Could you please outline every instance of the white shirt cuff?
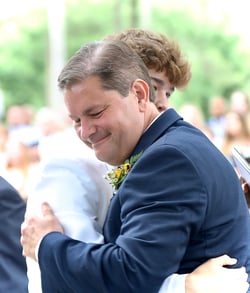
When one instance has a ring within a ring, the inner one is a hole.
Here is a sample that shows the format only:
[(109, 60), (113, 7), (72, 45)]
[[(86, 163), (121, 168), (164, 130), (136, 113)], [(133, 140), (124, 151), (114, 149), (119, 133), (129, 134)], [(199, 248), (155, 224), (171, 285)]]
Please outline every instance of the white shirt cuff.
[(169, 292), (174, 293), (185, 293), (185, 282), (187, 274), (173, 274), (171, 275), (165, 279), (158, 293), (165, 293)]

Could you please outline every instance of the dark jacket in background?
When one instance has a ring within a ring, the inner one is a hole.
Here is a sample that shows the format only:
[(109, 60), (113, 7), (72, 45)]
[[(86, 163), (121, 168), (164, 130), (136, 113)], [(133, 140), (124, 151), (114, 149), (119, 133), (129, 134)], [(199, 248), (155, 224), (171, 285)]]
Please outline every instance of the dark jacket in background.
[(22, 222), (23, 222), (26, 205), (17, 192), (7, 181), (0, 177), (0, 292), (11, 293), (28, 293), (28, 285), (26, 265), (25, 259), (22, 255), (22, 248), (20, 242), (20, 227)]

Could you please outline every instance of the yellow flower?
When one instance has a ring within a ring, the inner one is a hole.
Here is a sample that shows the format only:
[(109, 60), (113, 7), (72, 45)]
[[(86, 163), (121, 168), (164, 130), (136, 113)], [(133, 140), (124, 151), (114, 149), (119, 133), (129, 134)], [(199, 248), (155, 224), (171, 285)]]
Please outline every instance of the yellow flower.
[(117, 191), (123, 181), (128, 173), (131, 169), (134, 164), (141, 155), (142, 153), (141, 151), (140, 153), (134, 156), (127, 160), (120, 166), (119, 166), (115, 169), (109, 172), (108, 173), (106, 177), (105, 175), (105, 179), (109, 180), (110, 184), (113, 186), (115, 191)]
[(125, 172), (129, 172), (131, 168), (132, 167), (130, 163), (125, 163), (123, 166), (123, 168)]
[(115, 171), (115, 178), (119, 178), (121, 176), (122, 170), (121, 168), (116, 168), (118, 169), (115, 169), (114, 173)]

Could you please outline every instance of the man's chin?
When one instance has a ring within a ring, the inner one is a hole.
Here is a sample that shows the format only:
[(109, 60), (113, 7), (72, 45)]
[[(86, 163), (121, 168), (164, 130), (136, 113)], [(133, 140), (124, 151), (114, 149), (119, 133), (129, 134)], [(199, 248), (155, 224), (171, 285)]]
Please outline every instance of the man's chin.
[(110, 150), (108, 153), (101, 152), (100, 150), (93, 148), (93, 149), (95, 153), (95, 155), (99, 160), (104, 162), (110, 165), (116, 166), (115, 160), (115, 156), (111, 153), (110, 154)]

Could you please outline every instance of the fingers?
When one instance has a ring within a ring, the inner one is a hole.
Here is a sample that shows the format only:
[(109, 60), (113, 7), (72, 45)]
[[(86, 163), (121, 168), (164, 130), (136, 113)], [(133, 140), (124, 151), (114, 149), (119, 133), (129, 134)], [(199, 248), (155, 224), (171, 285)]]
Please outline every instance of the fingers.
[(37, 246), (40, 242), (48, 233), (57, 231), (63, 233), (63, 229), (60, 224), (59, 220), (55, 216), (49, 204), (44, 202), (41, 207), (42, 217), (30, 214), (25, 215), (25, 220), (21, 226), (21, 239), (20, 239), (23, 249), (23, 255), (30, 257), (36, 260), (35, 250)]
[(219, 266), (232, 265), (233, 265), (237, 263), (237, 259), (236, 258), (232, 258), (227, 255), (223, 255), (212, 259), (210, 260)]
[(47, 202), (43, 202), (41, 206), (41, 210), (44, 217), (47, 216), (54, 215), (53, 211), (49, 204)]
[[(242, 280), (247, 281), (248, 277), (248, 275), (246, 272), (246, 268), (244, 267), (238, 268), (234, 268), (226, 269), (228, 268), (223, 268), (225, 266), (229, 266), (233, 265), (237, 263), (237, 259), (229, 257), (228, 255), (223, 255), (212, 259), (210, 260), (214, 262), (214, 264), (222, 267), (226, 273), (227, 275), (231, 275), (232, 278)], [(228, 276), (227, 277), (228, 279)]]
[(29, 234), (33, 234), (34, 233), (34, 229), (33, 228), (28, 226), (27, 222), (23, 222), (21, 225), (21, 234), (20, 241), (23, 248), (22, 253), (23, 256), (29, 256), (30, 254), (29, 247), (29, 243), (30, 239)]

